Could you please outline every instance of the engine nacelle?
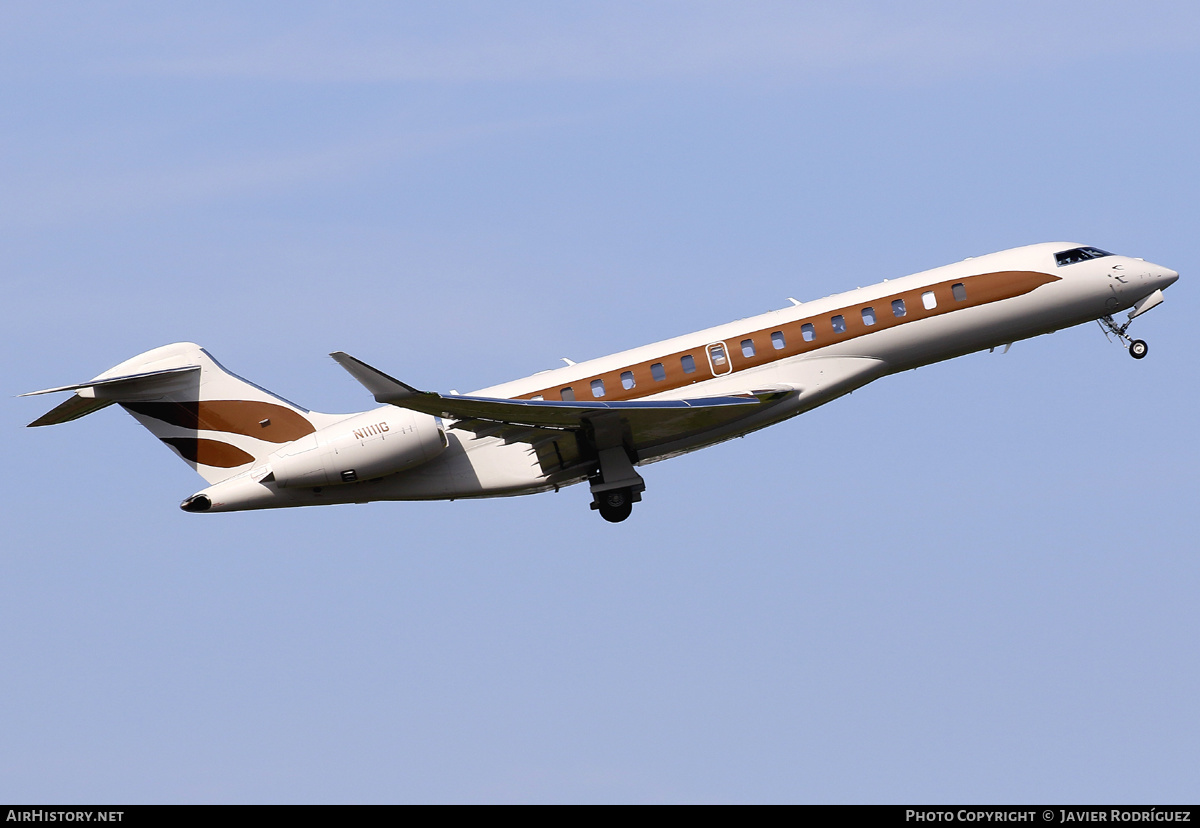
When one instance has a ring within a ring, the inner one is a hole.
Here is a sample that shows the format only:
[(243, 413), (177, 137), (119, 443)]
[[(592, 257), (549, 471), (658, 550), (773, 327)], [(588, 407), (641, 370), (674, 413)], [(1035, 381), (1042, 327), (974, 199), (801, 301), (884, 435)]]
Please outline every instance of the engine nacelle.
[(433, 459), (447, 447), (448, 442), (439, 417), (390, 406), (385, 408), (359, 414), (310, 434), (281, 448), (268, 458), (277, 486), (284, 487), (307, 487), (340, 484), (372, 479), (408, 469)]

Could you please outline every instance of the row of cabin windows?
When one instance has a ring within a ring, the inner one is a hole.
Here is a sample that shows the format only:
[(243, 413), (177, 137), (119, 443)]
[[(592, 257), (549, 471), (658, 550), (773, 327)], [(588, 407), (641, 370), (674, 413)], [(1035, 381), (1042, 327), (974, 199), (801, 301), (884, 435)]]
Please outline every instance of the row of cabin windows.
[[(877, 321), (875, 308), (868, 306), (861, 309), (860, 313), (863, 324), (868, 327), (875, 325)], [(831, 327), (834, 333), (844, 333), (848, 330), (844, 315), (838, 314), (830, 318)], [(907, 316), (907, 309), (904, 299), (896, 299), (891, 302), (892, 313), (895, 318), (901, 318)], [(937, 307), (937, 299), (933, 290), (922, 292), (922, 304), (925, 309), (932, 310)], [(964, 283), (954, 283), (951, 288), (952, 294), (955, 301), (960, 302), (966, 301), (967, 295)], [(809, 342), (814, 341), (816, 337), (816, 327), (811, 323), (804, 323), (801, 327), (801, 334), (804, 341)]]
[[(655, 382), (664, 382), (666, 378), (665, 366), (661, 361), (650, 365), (651, 376)], [(680, 364), (684, 374), (693, 374), (697, 368), (693, 355), (687, 354), (680, 357)], [(860, 313), (863, 324), (868, 327), (877, 324), (875, 309), (869, 306), (861, 309)], [(740, 341), (741, 352), (745, 358), (753, 358), (757, 352), (752, 337)], [(606, 392), (603, 379), (590, 380), (590, 388), (593, 398), (603, 398)], [(771, 344), (775, 350), (782, 350), (786, 345), (785, 334), (781, 330), (772, 332), (770, 336)], [(632, 371), (626, 370), (619, 375), (624, 390), (631, 390), (636, 387), (636, 380)], [(906, 317), (907, 311), (904, 299), (896, 299), (891, 302), (893, 317), (898, 318)], [(937, 300), (933, 290), (922, 292), (922, 304), (925, 309), (930, 310), (937, 308)], [(839, 314), (830, 318), (832, 330), (836, 333), (845, 333), (847, 328), (844, 316)], [(803, 323), (801, 327), (801, 336), (806, 343), (816, 339), (816, 329), (812, 323)], [(964, 283), (954, 283), (951, 288), (954, 300), (958, 302), (966, 301), (967, 296)], [(566, 402), (576, 400), (573, 386), (560, 388), (560, 398)], [(719, 362), (724, 363), (724, 348), (719, 350)], [(542, 395), (535, 395), (532, 400), (542, 400)]]
[[(658, 361), (650, 366), (651, 376), (655, 382), (663, 382), (667, 379), (664, 363)], [(680, 367), (685, 374), (696, 373), (696, 362), (693, 355), (687, 354), (680, 357)], [(636, 380), (632, 371), (627, 370), (620, 374), (620, 380), (624, 390), (630, 390), (636, 387)], [(594, 398), (603, 398), (606, 393), (603, 379), (590, 380), (591, 393)], [(771, 339), (774, 349), (779, 350), (785, 346), (785, 339), (781, 330), (771, 333)], [(755, 350), (752, 338), (741, 341), (742, 354), (747, 357), (754, 356)], [(572, 401), (576, 400), (573, 385), (560, 389), (560, 398), (565, 401)], [(719, 364), (724, 364), (724, 349), (717, 346), (720, 350), (714, 352), (714, 360)], [(531, 398), (537, 400), (544, 399), (540, 394)]]
[[(692, 374), (697, 370), (694, 355), (688, 354), (680, 357), (680, 366), (685, 374)], [(664, 382), (666, 378), (665, 366), (661, 361), (650, 365), (651, 376), (655, 382)], [(603, 379), (595, 379), (590, 381), (591, 394), (595, 398), (602, 398), (606, 395), (605, 385)], [(625, 390), (630, 390), (636, 387), (636, 380), (632, 371), (628, 370), (620, 373), (620, 379), (622, 386)], [(576, 399), (573, 385), (560, 389), (560, 398), (565, 401), (572, 401)], [(537, 400), (542, 399), (541, 394), (531, 398)], [(780, 337), (782, 342), (782, 333), (778, 333)], [(746, 346), (743, 342), (743, 353)]]

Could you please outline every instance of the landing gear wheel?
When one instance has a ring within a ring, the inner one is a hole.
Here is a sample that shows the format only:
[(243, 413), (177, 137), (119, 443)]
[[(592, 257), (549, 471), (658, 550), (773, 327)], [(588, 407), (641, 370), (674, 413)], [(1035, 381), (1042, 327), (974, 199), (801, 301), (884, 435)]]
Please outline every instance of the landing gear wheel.
[(623, 521), (631, 514), (633, 503), (632, 493), (629, 488), (607, 491), (600, 496), (598, 509), (601, 515), (606, 521), (615, 523)]
[(1146, 342), (1142, 340), (1133, 340), (1129, 346), (1129, 354), (1135, 359), (1142, 359), (1148, 354), (1148, 347)]

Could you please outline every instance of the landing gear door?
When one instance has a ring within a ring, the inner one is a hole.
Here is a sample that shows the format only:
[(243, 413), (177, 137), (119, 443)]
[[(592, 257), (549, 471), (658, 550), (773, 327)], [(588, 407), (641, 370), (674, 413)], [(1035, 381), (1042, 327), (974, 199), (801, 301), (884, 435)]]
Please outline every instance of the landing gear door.
[(721, 376), (731, 372), (732, 367), (727, 348), (724, 342), (716, 342), (708, 345), (706, 349), (709, 363), (713, 376)]

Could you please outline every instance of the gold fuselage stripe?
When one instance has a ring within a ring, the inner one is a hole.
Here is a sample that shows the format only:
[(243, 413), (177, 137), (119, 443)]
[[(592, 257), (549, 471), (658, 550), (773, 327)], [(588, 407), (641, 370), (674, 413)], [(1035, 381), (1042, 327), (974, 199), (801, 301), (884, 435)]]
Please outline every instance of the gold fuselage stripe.
[[(924, 319), (1024, 295), (1043, 285), (1058, 281), (1061, 277), (1037, 271), (999, 271), (948, 280), (770, 327), (753, 330), (724, 339), (725, 357), (732, 371), (718, 369), (718, 375), (723, 376), (803, 354), (834, 344)], [(591, 382), (603, 380), (606, 401), (632, 400), (715, 378), (709, 367), (708, 343), (693, 348), (670, 353), (600, 374), (520, 395), (516, 399), (528, 399), (539, 396), (547, 400), (560, 400), (562, 388), (573, 388), (576, 400), (592, 400)], [(653, 379), (650, 366), (661, 362), (666, 376), (661, 382)], [(694, 358), (696, 369), (691, 373), (684, 372), (680, 359), (689, 355)], [(623, 372), (632, 372), (636, 385), (630, 389), (622, 387), (621, 376)], [(932, 291), (936, 300), (936, 307), (929, 309), (923, 305), (922, 295)], [(741, 342), (747, 339), (753, 340), (754, 356), (743, 356)], [(892, 305), (895, 300), (904, 301), (905, 316), (894, 317)], [(783, 333), (785, 344), (780, 350), (772, 346), (772, 333)], [(875, 323), (867, 326), (862, 317), (864, 308), (873, 308)], [(812, 324), (815, 337), (810, 341), (804, 341), (801, 329)], [(839, 315), (843, 318), (844, 332), (835, 332), (832, 320)], [(966, 299), (956, 300), (952, 287), (962, 284)]]

